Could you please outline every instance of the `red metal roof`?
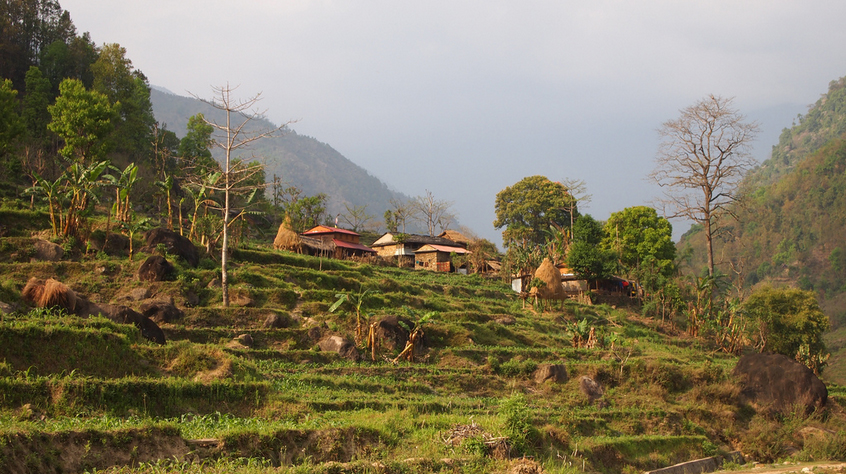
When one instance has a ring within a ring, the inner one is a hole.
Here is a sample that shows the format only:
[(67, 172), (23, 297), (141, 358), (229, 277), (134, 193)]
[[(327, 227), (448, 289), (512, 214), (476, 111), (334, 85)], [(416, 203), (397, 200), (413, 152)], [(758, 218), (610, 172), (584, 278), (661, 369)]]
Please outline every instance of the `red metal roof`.
[(334, 244), (339, 247), (375, 253), (377, 251), (366, 246), (349, 242), (342, 241), (337, 239), (333, 239)]
[(359, 236), (356, 232), (351, 231), (334, 227), (319, 225), (303, 233), (304, 235), (331, 234), (335, 233), (346, 234), (350, 235)]

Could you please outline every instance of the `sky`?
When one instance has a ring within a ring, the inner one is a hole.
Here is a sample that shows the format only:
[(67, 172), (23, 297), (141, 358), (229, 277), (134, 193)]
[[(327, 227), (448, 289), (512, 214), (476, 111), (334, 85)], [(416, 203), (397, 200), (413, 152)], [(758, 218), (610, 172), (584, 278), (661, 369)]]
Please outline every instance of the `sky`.
[[(495, 194), (527, 176), (541, 174), (554, 181), (583, 180), (591, 197), (580, 209), (600, 220), (629, 206), (655, 205), (662, 191), (646, 177), (654, 167), (660, 125), (709, 94), (734, 98), (734, 107), (762, 127), (752, 154), (761, 161), (766, 160), (781, 131), (827, 91), (829, 82), (846, 75), (846, 1), (720, 0), (558, 1), (237, 0), (60, 0), (80, 33), (88, 31), (96, 44), (119, 43), (152, 84), (179, 94), (212, 98), (214, 86), (237, 85), (236, 95), (245, 99), (261, 92), (260, 106), (277, 125), (295, 119), (294, 130), (328, 144), (394, 189), (413, 197), (431, 191), (436, 198), (451, 202), (460, 222), (480, 236), (501, 244), (501, 230), (493, 229)], [(689, 222), (673, 221), (675, 238), (688, 229)]]

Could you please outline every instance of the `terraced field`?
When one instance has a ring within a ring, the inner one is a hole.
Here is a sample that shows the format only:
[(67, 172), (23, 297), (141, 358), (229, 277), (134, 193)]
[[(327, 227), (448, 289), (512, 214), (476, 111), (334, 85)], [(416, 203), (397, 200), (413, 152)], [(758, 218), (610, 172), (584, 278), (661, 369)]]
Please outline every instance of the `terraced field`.
[[(765, 457), (760, 445), (778, 441), (770, 450), (776, 459), (796, 445), (791, 435), (806, 425), (843, 430), (842, 388), (830, 387), (832, 404), (823, 415), (771, 420), (739, 401), (730, 373), (737, 360), (684, 335), (668, 323), (638, 318), (636, 308), (568, 303), (541, 313), (521, 301), (500, 280), (305, 257), (254, 244), (235, 250), (231, 275), (234, 306), (222, 309), (216, 262), (206, 257), (193, 269), (171, 256), (178, 269), (170, 282), (139, 282), (134, 275), (146, 255), (137, 255), (134, 261), (118, 257), (73, 255), (60, 262), (30, 262), (32, 238), (5, 238), (0, 255), (0, 301), (18, 306), (0, 319), (0, 472), (381, 472), (637, 472), (736, 449)], [(168, 341), (162, 346), (143, 339), (137, 328), (100, 317), (82, 318), (49, 310), (31, 310), (21, 302), (20, 289), (30, 276), (57, 278), (92, 301), (137, 307), (147, 300), (172, 299), (183, 315), (168, 322), (158, 321)], [(395, 315), (409, 327), (422, 320), (425, 336), (413, 362), (395, 359), (402, 348), (384, 339), (375, 356), (359, 342), (359, 357), (320, 350), (319, 342), (333, 335), (353, 339), (357, 322), (353, 305), (343, 303), (337, 312), (328, 312), (339, 291), (360, 297), (367, 290), (361, 309), (367, 324)], [(581, 321), (596, 329), (596, 346), (574, 348), (572, 326)], [(538, 382), (535, 374), (548, 365), (565, 367), (566, 379)], [(601, 386), (601, 395), (585, 389), (584, 376)], [(148, 289), (144, 299), (132, 299), (139, 289)]]

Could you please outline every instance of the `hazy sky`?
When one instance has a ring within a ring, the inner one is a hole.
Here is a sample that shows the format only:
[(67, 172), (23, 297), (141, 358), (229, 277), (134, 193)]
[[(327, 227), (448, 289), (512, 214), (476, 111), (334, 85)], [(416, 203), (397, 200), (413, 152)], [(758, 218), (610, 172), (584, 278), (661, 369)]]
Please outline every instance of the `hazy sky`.
[[(261, 91), (267, 116), (277, 124), (296, 118), (295, 131), (325, 142), (393, 188), (415, 197), (430, 189), (437, 198), (452, 201), (460, 220), (480, 235), (500, 243), (500, 233), (493, 228), (495, 193), (529, 175), (542, 174), (553, 180), (583, 179), (594, 199), (582, 210), (601, 220), (628, 206), (650, 204), (661, 192), (644, 178), (653, 168), (660, 123), (676, 117), (679, 110), (712, 93), (735, 98), (735, 106), (762, 125), (763, 133), (755, 145), (755, 156), (765, 160), (780, 131), (826, 91), (830, 81), (846, 75), (846, 1), (677, 1), (451, 1), (119, 0), (60, 0), (80, 32), (88, 31), (96, 44), (119, 43), (152, 83), (182, 95), (212, 96), (212, 87), (230, 82), (244, 99)], [(677, 237), (689, 225), (674, 222)]]

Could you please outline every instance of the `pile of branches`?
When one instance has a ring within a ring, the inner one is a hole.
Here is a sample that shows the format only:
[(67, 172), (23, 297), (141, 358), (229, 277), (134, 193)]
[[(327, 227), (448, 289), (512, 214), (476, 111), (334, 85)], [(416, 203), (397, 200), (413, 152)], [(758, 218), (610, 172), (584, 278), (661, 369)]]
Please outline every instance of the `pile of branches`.
[(507, 437), (496, 437), (491, 434), (484, 431), (481, 426), (474, 422), (470, 424), (464, 425), (456, 425), (451, 429), (442, 434), (442, 440), (444, 444), (450, 447), (455, 447), (460, 445), (469, 439), (479, 439), (484, 445), (488, 453), (492, 453), (496, 457), (507, 458), (511, 450)]

